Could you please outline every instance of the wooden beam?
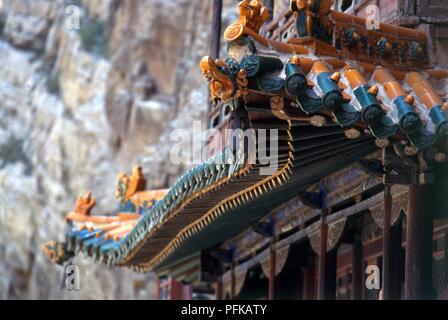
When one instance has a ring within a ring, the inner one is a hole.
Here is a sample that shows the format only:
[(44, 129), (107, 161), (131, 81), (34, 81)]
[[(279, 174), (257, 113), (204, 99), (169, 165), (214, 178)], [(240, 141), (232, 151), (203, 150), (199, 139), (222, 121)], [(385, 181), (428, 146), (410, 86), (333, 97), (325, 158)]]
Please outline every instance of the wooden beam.
[(410, 300), (416, 300), (429, 299), (433, 298), (432, 285), (432, 258), (433, 230), (431, 206), (431, 194), (429, 186), (410, 185), (409, 190), (409, 197), (406, 230), (406, 250), (405, 273), (405, 299)]
[(216, 293), (215, 291), (216, 300), (223, 300), (223, 286), (222, 277), (219, 277), (219, 278), (216, 284)]
[(391, 250), (390, 241), (391, 219), (392, 202), (391, 187), (390, 185), (384, 185), (384, 205), (383, 228), (383, 249), (382, 272), (382, 282), (383, 300), (390, 300), (390, 285), (391, 277), (390, 270), (391, 266), (390, 262)]
[[(221, 45), (221, 40), (222, 18), (222, 14), (223, 0), (213, 0), (212, 15), (212, 26), (210, 40), (210, 56), (213, 60), (219, 58), (219, 56)], [(212, 111), (213, 106), (213, 102), (211, 100), (211, 94), (208, 90), (209, 100), (210, 100), (208, 108), (208, 114)], [(210, 120), (208, 126), (211, 127)]]

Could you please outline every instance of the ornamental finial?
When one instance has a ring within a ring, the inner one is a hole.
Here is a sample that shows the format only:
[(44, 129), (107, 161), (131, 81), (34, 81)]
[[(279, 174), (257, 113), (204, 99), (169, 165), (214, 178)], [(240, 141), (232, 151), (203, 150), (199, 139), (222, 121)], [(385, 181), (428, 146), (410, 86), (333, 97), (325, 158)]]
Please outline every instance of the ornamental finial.
[(268, 10), (263, 4), (261, 0), (244, 0), (239, 3), (239, 22), (244, 26), (258, 33), (264, 22), (268, 20), (270, 15)]
[(123, 173), (119, 174), (117, 181), (117, 188), (115, 194), (115, 196), (119, 201), (124, 202), (134, 195), (137, 192), (146, 190), (146, 179), (143, 174), (141, 166), (137, 165), (133, 167), (131, 177), (129, 177)]
[(89, 216), (93, 207), (96, 205), (96, 199), (93, 197), (91, 192), (87, 192), (87, 193), (77, 199), (75, 208), (74, 212), (85, 216)]
[(232, 41), (237, 39), (243, 35), (246, 28), (258, 34), (263, 24), (268, 20), (270, 16), (268, 8), (266, 8), (261, 0), (244, 0), (239, 3), (239, 20), (231, 25), (225, 30), (224, 34), (224, 38), (228, 41)]
[(215, 101), (218, 100), (226, 101), (230, 99), (235, 94), (236, 90), (235, 86), (232, 80), (229, 75), (222, 72), (219, 66), (223, 62), (218, 60), (218, 63), (210, 57), (206, 56), (200, 61), (200, 66), (202, 73), (209, 83), (209, 87), (212, 97)]
[(290, 7), (296, 18), (296, 26), (299, 37), (314, 37), (315, 33), (315, 26), (316, 22), (320, 20), (322, 25), (327, 29), (331, 29), (331, 23), (329, 23), (327, 15), (330, 11), (331, 7), (333, 3), (333, 0), (290, 0)]

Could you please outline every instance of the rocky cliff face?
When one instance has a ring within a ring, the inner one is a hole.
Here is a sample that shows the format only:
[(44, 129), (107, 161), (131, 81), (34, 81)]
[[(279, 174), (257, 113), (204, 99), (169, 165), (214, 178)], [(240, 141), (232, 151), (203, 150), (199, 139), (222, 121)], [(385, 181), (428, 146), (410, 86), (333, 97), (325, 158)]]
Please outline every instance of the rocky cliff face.
[[(168, 187), (186, 167), (171, 164), (169, 160), (169, 133), (172, 128), (191, 128), (192, 119), (204, 119), (207, 106), (207, 90), (197, 65), (201, 56), (207, 54), (212, 1), (196, 0), (140, 0), (136, 1), (100, 0), (4, 0), (0, 12), (0, 264), (0, 299), (30, 298), (53, 299), (63, 298), (78, 299), (146, 299), (155, 297), (153, 275), (140, 275), (123, 269), (107, 270), (81, 258), (74, 260), (81, 270), (81, 291), (75, 292), (61, 291), (62, 268), (52, 264), (41, 254), (40, 244), (52, 239), (60, 239), (63, 235), (65, 214), (74, 207), (75, 197), (92, 190), (98, 202), (95, 212), (111, 212), (116, 206), (114, 195), (116, 174), (121, 171), (129, 172), (134, 163), (142, 163), (151, 188)], [(234, 2), (227, 0), (232, 9), (224, 9), (225, 23), (234, 18)]]

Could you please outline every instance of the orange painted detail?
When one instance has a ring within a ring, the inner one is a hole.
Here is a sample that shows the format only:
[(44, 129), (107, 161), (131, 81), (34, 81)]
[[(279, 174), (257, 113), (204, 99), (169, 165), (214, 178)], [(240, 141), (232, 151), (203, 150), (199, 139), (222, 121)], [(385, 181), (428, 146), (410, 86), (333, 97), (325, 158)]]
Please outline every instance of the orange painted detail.
[(71, 212), (65, 217), (66, 221), (70, 221), (82, 223), (86, 223), (88, 222), (101, 225), (102, 224), (108, 224), (128, 221), (137, 219), (141, 216), (137, 214), (121, 213), (114, 216), (103, 216), (99, 215), (93, 216), (87, 216), (75, 212)]
[(244, 25), (239, 22), (236, 22), (227, 27), (224, 33), (224, 39), (227, 41), (233, 41), (238, 39), (242, 36), (243, 36), (245, 32), (245, 28)]
[(230, 41), (234, 41), (240, 38), (245, 35), (250, 36), (261, 44), (265, 46), (271, 47), (281, 52), (292, 54), (308, 54), (309, 50), (303, 45), (291, 44), (265, 38), (258, 33), (246, 27), (239, 22), (236, 22), (231, 25), (225, 30), (224, 35), (225, 40)]
[(392, 36), (400, 38), (406, 38), (410, 40), (413, 40), (422, 42), (426, 41), (426, 36), (424, 32), (420, 30), (412, 29), (388, 24), (380, 23), (378, 30), (369, 30), (365, 27), (368, 25), (365, 18), (360, 17), (347, 14), (340, 12), (335, 11), (331, 11), (330, 15), (336, 25), (339, 23), (343, 23), (350, 24), (358, 26), (361, 30), (365, 30), (366, 34), (370, 32), (374, 32), (375, 33), (380, 32)]
[(368, 82), (366, 80), (359, 70), (355, 68), (348, 68), (344, 73), (352, 89), (353, 88), (354, 89), (362, 85), (364, 85)]
[(146, 180), (142, 172), (142, 168), (138, 165), (133, 167), (131, 177), (129, 177), (123, 173), (119, 174), (117, 181), (117, 188), (115, 193), (115, 197), (122, 202), (125, 202), (137, 192), (145, 190), (146, 186)]
[(407, 104), (412, 105), (414, 104), (415, 100), (415, 98), (411, 95), (407, 95), (404, 100)]
[(235, 86), (231, 78), (227, 75), (221, 72), (219, 68), (214, 59), (207, 56), (201, 60), (200, 65), (201, 70), (204, 76), (209, 82), (209, 88), (211, 93), (214, 100), (219, 100), (226, 101), (232, 98), (236, 92)]
[(336, 55), (338, 54), (338, 50), (334, 47), (331, 45), (319, 40), (312, 37), (306, 37), (302, 38), (292, 38), (288, 40), (288, 44), (305, 46), (306, 47), (310, 48), (315, 54), (324, 55)]
[(308, 73), (311, 69), (315, 61), (309, 58), (301, 58), (300, 61), (300, 66), (303, 71), (305, 74)]
[(89, 216), (93, 207), (96, 205), (96, 199), (93, 197), (91, 192), (87, 192), (86, 194), (80, 197), (76, 200), (75, 212), (80, 215), (85, 216)]
[(435, 90), (427, 79), (423, 78), (421, 74), (417, 72), (409, 72), (406, 77), (406, 81), (413, 90), (420, 100), (425, 106), (425, 107), (429, 109), (437, 105), (442, 105), (443, 103), (442, 99), (438, 96)]
[(342, 68), (346, 66), (346, 62), (335, 58), (327, 58), (324, 60), (334, 68), (338, 69)]
[(429, 76), (434, 78), (438, 80), (445, 79), (443, 78), (448, 78), (448, 70), (434, 69), (430, 69), (432, 70), (426, 70), (426, 72)]
[(290, 62), (291, 64), (300, 65), (301, 61), (300, 62), (300, 57), (297, 55), (293, 55), (290, 60)]
[(369, 88), (368, 92), (373, 95), (376, 96), (378, 94), (379, 90), (378, 86), (377, 85), (373, 85)]
[(378, 68), (375, 72), (373, 76), (375, 81), (383, 85), (385, 91), (389, 98), (393, 100), (394, 99), (401, 96), (405, 96), (407, 94), (406, 93), (402, 87), (390, 73), (383, 68)]
[(106, 236), (110, 236), (111, 238), (115, 237), (119, 237), (120, 238), (126, 235), (133, 229), (136, 224), (136, 221), (132, 223), (130, 222), (121, 226), (121, 227), (113, 229), (113, 230), (107, 232), (106, 235)]
[(142, 206), (146, 203), (146, 207), (152, 207), (151, 203), (154, 203), (162, 199), (168, 193), (169, 189), (162, 189), (158, 190), (149, 190), (145, 191), (137, 192), (130, 198), (131, 202), (137, 207)]
[(339, 88), (341, 88), (343, 90), (347, 89), (347, 86), (344, 82), (340, 81), (338, 83)]
[(120, 227), (120, 223), (116, 222), (112, 223), (110, 223), (104, 226), (100, 227), (101, 231), (105, 233), (112, 230), (117, 228)]
[(352, 98), (348, 93), (344, 92), (342, 92), (343, 98), (345, 101), (351, 101), (352, 99)]
[(89, 222), (103, 224), (115, 222), (119, 222), (119, 217), (117, 216), (88, 216), (74, 212), (70, 212), (66, 217), (66, 221), (81, 222)]
[(323, 72), (331, 72), (331, 71), (327, 63), (323, 62), (325, 61), (318, 60), (313, 64), (312, 71), (315, 75), (318, 75)]
[(123, 222), (132, 220), (136, 220), (140, 218), (140, 216), (139, 214), (129, 213), (119, 213), (118, 216), (120, 222)]
[(334, 72), (330, 77), (333, 81), (338, 82), (339, 82), (341, 76), (340, 72)]
[(132, 175), (129, 182), (129, 186), (126, 195), (127, 199), (128, 198), (135, 194), (136, 192), (145, 190), (146, 186), (146, 180), (142, 172), (142, 170), (141, 166), (137, 165), (135, 166), (134, 166), (132, 171)]
[(268, 20), (270, 16), (269, 12), (267, 8), (263, 6), (263, 2), (260, 0), (244, 0), (239, 3), (239, 22), (244, 26), (258, 33), (260, 29), (264, 22)]

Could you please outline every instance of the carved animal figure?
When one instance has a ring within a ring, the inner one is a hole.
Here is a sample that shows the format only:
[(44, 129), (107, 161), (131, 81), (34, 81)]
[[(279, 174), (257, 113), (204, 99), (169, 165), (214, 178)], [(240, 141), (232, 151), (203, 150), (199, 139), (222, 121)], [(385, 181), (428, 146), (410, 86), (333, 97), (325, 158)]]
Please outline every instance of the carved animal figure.
[(264, 22), (269, 19), (269, 12), (267, 8), (263, 6), (263, 2), (260, 0), (244, 0), (239, 3), (239, 16), (240, 14), (239, 22), (246, 27), (258, 33)]
[(75, 208), (75, 212), (79, 214), (87, 216), (90, 215), (92, 209), (96, 204), (96, 199), (93, 197), (91, 192), (87, 192), (86, 194), (77, 199)]
[(298, 35), (301, 37), (314, 37), (317, 35), (322, 36), (322, 33), (330, 33), (331, 24), (328, 18), (328, 14), (333, 3), (333, 0), (291, 0), (290, 4), (291, 6), (291, 10), (295, 15), (297, 20), (296, 24)]

